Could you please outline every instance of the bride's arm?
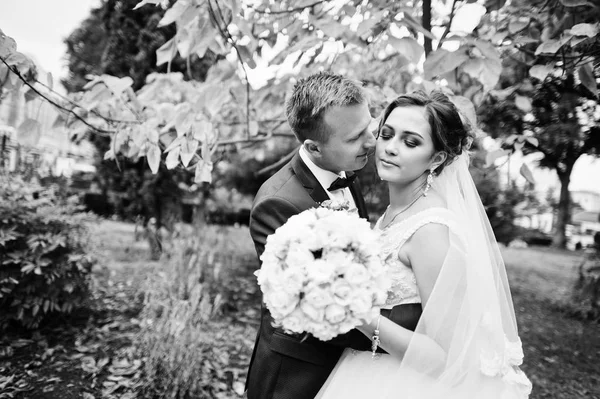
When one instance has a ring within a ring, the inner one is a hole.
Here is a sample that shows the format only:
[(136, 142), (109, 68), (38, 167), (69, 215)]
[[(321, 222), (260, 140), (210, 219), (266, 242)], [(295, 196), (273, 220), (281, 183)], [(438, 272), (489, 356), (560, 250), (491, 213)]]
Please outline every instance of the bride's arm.
[[(414, 271), (422, 303), (424, 310), (446, 256), (449, 247), (448, 228), (444, 225), (430, 223), (420, 228), (404, 246), (402, 252), (406, 255), (409, 265)], [(407, 349), (410, 342), (417, 347), (420, 354), (431, 364), (437, 363), (441, 365), (445, 362), (446, 353), (442, 347), (433, 339), (423, 334), (415, 333), (398, 325), (385, 317), (380, 317), (379, 328), (380, 346), (391, 355), (402, 358)], [(377, 324), (377, 318), (370, 323), (357, 327), (360, 331), (368, 337), (372, 337)]]

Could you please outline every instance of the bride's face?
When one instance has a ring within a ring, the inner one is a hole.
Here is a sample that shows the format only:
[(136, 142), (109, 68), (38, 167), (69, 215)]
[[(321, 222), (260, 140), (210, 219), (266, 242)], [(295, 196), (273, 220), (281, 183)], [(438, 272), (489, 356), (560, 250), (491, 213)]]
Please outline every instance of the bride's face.
[(378, 174), (382, 180), (405, 185), (415, 181), (425, 174), (433, 165), (433, 160), (435, 152), (430, 124), (426, 118), (424, 107), (416, 106), (402, 106), (394, 109), (389, 115), (379, 134), (376, 144), (376, 163)]

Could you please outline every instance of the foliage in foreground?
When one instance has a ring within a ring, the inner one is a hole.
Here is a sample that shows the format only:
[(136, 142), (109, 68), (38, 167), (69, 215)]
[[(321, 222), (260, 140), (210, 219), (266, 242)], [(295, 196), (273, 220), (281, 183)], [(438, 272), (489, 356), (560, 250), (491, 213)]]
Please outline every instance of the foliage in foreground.
[(88, 276), (93, 262), (84, 249), (84, 231), (82, 225), (85, 216), (74, 215), (74, 206), (62, 205), (58, 204), (53, 191), (17, 178), (2, 176), (0, 181), (3, 188), (0, 199), (0, 330), (5, 328), (13, 321), (27, 328), (35, 328), (50, 315), (69, 313), (81, 305), (88, 296)]
[[(236, 353), (232, 353), (232, 345), (242, 345), (232, 341), (231, 336), (236, 334), (234, 325), (219, 319), (227, 300), (226, 277), (234, 264), (247, 263), (246, 254), (252, 255), (252, 248), (245, 251), (240, 246), (240, 240), (224, 235), (218, 227), (207, 226), (200, 233), (186, 237), (174, 239), (165, 252), (164, 261), (159, 270), (150, 274), (144, 288), (144, 307), (142, 313), (142, 324), (138, 344), (144, 358), (144, 386), (141, 393), (142, 397), (178, 398), (201, 397), (226, 397), (226, 391), (231, 389), (243, 393), (243, 385), (227, 368)], [(229, 372), (232, 378), (224, 378), (224, 374)], [(229, 384), (222, 382), (229, 379)]]

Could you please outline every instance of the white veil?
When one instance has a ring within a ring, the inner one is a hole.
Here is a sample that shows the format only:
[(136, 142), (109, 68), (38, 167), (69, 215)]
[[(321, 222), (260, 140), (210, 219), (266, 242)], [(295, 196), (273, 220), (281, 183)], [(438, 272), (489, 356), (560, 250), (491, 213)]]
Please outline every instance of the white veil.
[(451, 228), (448, 252), (430, 297), (415, 331), (436, 341), (446, 353), (446, 359), (441, 363), (435, 364), (423, 357), (419, 349), (419, 341), (413, 338), (399, 366), (384, 383), (374, 397), (400, 399), (417, 398), (422, 399), (445, 398), (527, 398), (531, 390), (531, 383), (518, 367), (522, 363), (523, 355), (505, 268), (495, 237), (468, 168), (469, 158), (466, 150), (434, 179), (432, 186), (447, 202), (447, 208), (456, 219), (458, 228)]

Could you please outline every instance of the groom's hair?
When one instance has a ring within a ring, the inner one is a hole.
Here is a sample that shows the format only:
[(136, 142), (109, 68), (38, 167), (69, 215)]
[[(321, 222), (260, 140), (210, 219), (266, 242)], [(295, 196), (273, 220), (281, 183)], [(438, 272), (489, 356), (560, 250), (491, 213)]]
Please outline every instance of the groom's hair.
[(303, 142), (307, 139), (323, 142), (328, 142), (331, 132), (329, 126), (323, 121), (325, 112), (330, 108), (336, 106), (348, 106), (362, 104), (368, 100), (360, 82), (346, 78), (340, 75), (327, 72), (320, 72), (299, 80), (294, 86), (291, 94), (286, 102), (286, 113), (288, 121), (293, 132), (299, 141)]

